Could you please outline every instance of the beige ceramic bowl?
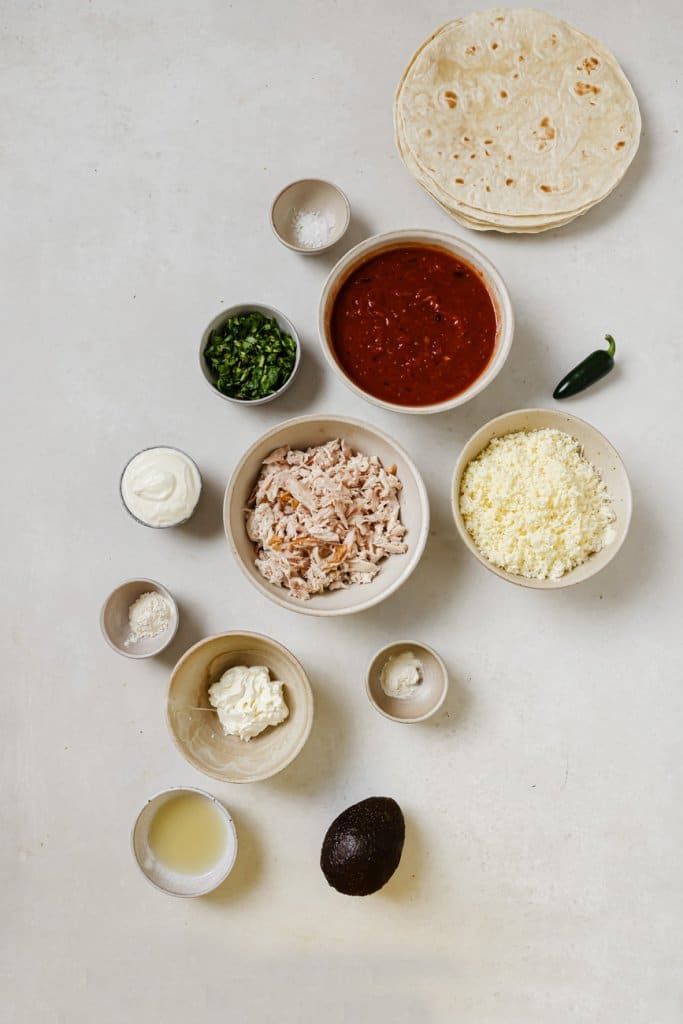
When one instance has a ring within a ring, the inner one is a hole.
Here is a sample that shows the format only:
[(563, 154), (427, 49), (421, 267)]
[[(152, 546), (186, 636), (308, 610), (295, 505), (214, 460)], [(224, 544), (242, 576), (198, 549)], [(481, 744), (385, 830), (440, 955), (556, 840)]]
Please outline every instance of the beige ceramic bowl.
[[(401, 230), (378, 235), (365, 240), (347, 252), (333, 268), (323, 286), (318, 309), (318, 331), (323, 351), (333, 371), (351, 390), (373, 404), (395, 412), (421, 415), (442, 412), (464, 404), (482, 391), (495, 379), (506, 361), (512, 344), (514, 329), (514, 316), (508, 291), (499, 273), (490, 261), (474, 247), (454, 236), (441, 232), (421, 230)], [(444, 249), (474, 268), (483, 280), (494, 303), (497, 319), (497, 333), (494, 351), (488, 366), (469, 388), (452, 398), (434, 404), (414, 407), (387, 402), (361, 389), (348, 375), (337, 359), (331, 334), (330, 321), (335, 299), (346, 278), (355, 268), (385, 250), (410, 244), (420, 244)]]
[[(104, 603), (100, 616), (100, 624), (103, 635), (108, 644), (118, 653), (133, 659), (141, 659), (157, 655), (170, 644), (178, 628), (179, 616), (177, 604), (168, 590), (160, 584), (150, 579), (135, 579), (126, 581), (113, 590)], [(155, 637), (140, 640), (127, 646), (125, 642), (129, 635), (129, 608), (141, 595), (148, 592), (155, 592), (160, 594), (168, 601), (171, 611), (168, 627), (164, 632)]]
[[(184, 897), (198, 897), (214, 890), (224, 881), (234, 866), (238, 845), (236, 831), (232, 817), (222, 803), (206, 791), (193, 787), (171, 787), (150, 798), (137, 817), (131, 836), (134, 857), (144, 876), (158, 889), (173, 896)], [(170, 870), (155, 858), (149, 844), (150, 827), (157, 812), (166, 802), (184, 793), (193, 793), (212, 803), (224, 821), (225, 829), (225, 846), (222, 856), (210, 870), (200, 874), (188, 874)]]
[[(618, 453), (607, 439), (590, 424), (570, 414), (556, 410), (526, 409), (506, 413), (488, 422), (473, 435), (462, 450), (454, 471), (452, 490), (452, 509), (457, 529), (465, 544), (483, 566), (503, 579), (521, 586), (537, 589), (557, 589), (570, 586), (590, 578), (607, 566), (617, 553), (625, 540), (630, 523), (632, 504), (630, 484), (624, 465)], [(530, 579), (507, 572), (492, 564), (479, 552), (465, 526), (460, 512), (459, 501), (462, 476), (467, 466), (488, 444), (492, 438), (523, 430), (530, 431), (544, 428), (556, 429), (576, 437), (582, 445), (587, 458), (598, 470), (612, 499), (616, 516), (614, 540), (600, 551), (593, 554), (582, 564), (558, 579)]]
[[(199, 362), (202, 373), (213, 393), (225, 400), (239, 406), (250, 407), (262, 406), (281, 396), (291, 386), (299, 367), (301, 355), (301, 345), (297, 332), (290, 320), (276, 308), (258, 303), (244, 303), (226, 308), (209, 323), (202, 334), (199, 351)], [(234, 398), (219, 391), (215, 384), (215, 380), (204, 357), (204, 353), (212, 332), (221, 327), (229, 318), (249, 312), (260, 312), (266, 317), (274, 319), (282, 332), (290, 335), (295, 343), (296, 349), (295, 362), (289, 377), (279, 389), (262, 398), (250, 400)]]
[[(285, 246), (303, 255), (314, 255), (328, 250), (340, 240), (347, 230), (350, 220), (350, 205), (346, 196), (338, 187), (329, 182), (319, 179), (302, 179), (289, 184), (278, 194), (272, 204), (270, 217), (271, 225), (276, 236)], [(333, 225), (329, 239), (325, 244), (313, 247), (302, 246), (297, 239), (294, 224), (294, 219), (298, 211), (305, 212), (315, 212), (327, 217), (329, 222)]]
[[(293, 761), (308, 738), (313, 720), (313, 697), (309, 681), (300, 663), (285, 647), (268, 637), (257, 633), (229, 632), (204, 639), (189, 649), (180, 659), (172, 672), (167, 699), (167, 722), (175, 745), (190, 764), (203, 773), (221, 781), (239, 783), (260, 781), (278, 773)], [(216, 713), (209, 703), (207, 690), (228, 669), (236, 665), (267, 666), (273, 679), (283, 682), (283, 695), (289, 711), (289, 717), (278, 726), (271, 727), (247, 742), (224, 734)]]
[[(404, 450), (383, 432), (362, 422), (342, 417), (307, 416), (288, 421), (268, 431), (249, 449), (236, 466), (226, 490), (224, 502), (224, 525), (230, 547), (242, 572), (265, 597), (285, 608), (308, 615), (329, 616), (342, 615), (362, 611), (384, 600), (406, 581), (418, 563), (424, 549), (429, 529), (429, 507), (427, 493), (418, 469)], [(305, 601), (293, 597), (288, 590), (271, 584), (262, 577), (255, 565), (254, 547), (247, 535), (245, 525), (245, 510), (265, 457), (276, 448), (287, 445), (298, 450), (322, 444), (341, 437), (353, 448), (367, 455), (378, 455), (385, 466), (396, 465), (397, 474), (403, 485), (400, 496), (401, 518), (407, 528), (406, 541), (409, 550), (403, 555), (393, 555), (382, 562), (380, 571), (372, 582), (316, 595)]]
[[(390, 644), (379, 650), (372, 659), (366, 674), (366, 691), (372, 704), (384, 717), (399, 723), (416, 723), (426, 720), (442, 707), (448, 693), (448, 675), (446, 667), (440, 656), (430, 647), (424, 643), (403, 641)], [(388, 696), (381, 687), (381, 675), (383, 667), (389, 659), (405, 652), (412, 652), (423, 665), (423, 680), (412, 697), (399, 699)]]

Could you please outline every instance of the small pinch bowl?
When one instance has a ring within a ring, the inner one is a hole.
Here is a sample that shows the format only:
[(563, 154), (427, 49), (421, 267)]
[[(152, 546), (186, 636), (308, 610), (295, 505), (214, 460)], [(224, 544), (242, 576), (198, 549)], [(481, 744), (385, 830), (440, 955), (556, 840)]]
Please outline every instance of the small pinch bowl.
[[(169, 684), (166, 708), (167, 723), (173, 742), (186, 760), (199, 771), (222, 782), (239, 783), (257, 782), (272, 777), (289, 765), (299, 753), (307, 740), (313, 721), (313, 696), (309, 680), (302, 666), (286, 647), (263, 634), (232, 631), (203, 639), (188, 650), (174, 667)], [(272, 678), (283, 682), (283, 695), (289, 711), (289, 717), (278, 726), (271, 727), (247, 742), (224, 733), (216, 712), (208, 702), (208, 689), (228, 669), (236, 665), (267, 666)]]
[[(484, 567), (506, 581), (524, 587), (541, 590), (555, 590), (571, 586), (591, 578), (607, 566), (617, 554), (626, 539), (632, 514), (632, 496), (627, 472), (619, 454), (609, 441), (592, 425), (577, 417), (561, 411), (541, 409), (522, 409), (510, 412), (493, 419), (480, 428), (465, 445), (457, 461), (453, 476), (451, 499), (452, 512), (458, 532), (465, 545)], [(546, 428), (555, 429), (571, 435), (581, 443), (586, 457), (598, 471), (612, 500), (616, 520), (614, 524), (615, 536), (612, 542), (593, 554), (582, 564), (571, 570), (559, 579), (531, 579), (505, 571), (492, 563), (481, 554), (465, 526), (460, 510), (461, 481), (467, 465), (495, 438), (519, 431), (531, 431)]]
[[(239, 406), (248, 407), (262, 406), (281, 396), (291, 385), (299, 368), (301, 357), (301, 346), (299, 336), (292, 322), (275, 307), (257, 303), (242, 303), (227, 308), (212, 319), (203, 332), (199, 348), (199, 363), (202, 374), (213, 393), (224, 400)], [(291, 336), (295, 343), (296, 349), (295, 362), (289, 377), (279, 389), (260, 399), (238, 399), (225, 394), (218, 390), (213, 376), (205, 360), (204, 353), (212, 333), (232, 317), (250, 312), (258, 312), (269, 318), (275, 319), (281, 331)]]
[[(414, 229), (388, 232), (366, 239), (348, 251), (332, 269), (323, 286), (318, 307), (318, 331), (322, 350), (329, 365), (338, 378), (355, 393), (369, 402), (390, 411), (411, 415), (423, 415), (443, 412), (461, 406), (483, 391), (498, 375), (509, 355), (514, 333), (514, 315), (508, 290), (498, 270), (478, 249), (452, 235), (442, 232)], [(496, 339), (493, 354), (482, 374), (466, 389), (454, 397), (430, 405), (410, 406), (388, 402), (365, 391), (350, 378), (336, 357), (331, 328), (331, 314), (337, 294), (350, 273), (357, 267), (384, 251), (402, 246), (416, 244), (443, 249), (472, 267), (483, 281), (495, 307), (497, 324)]]
[[(422, 557), (429, 530), (429, 503), (426, 489), (418, 469), (407, 453), (386, 434), (364, 422), (339, 416), (324, 417), (312, 415), (289, 420), (268, 431), (248, 449), (235, 468), (225, 492), (223, 518), (228, 543), (240, 569), (253, 585), (267, 598), (280, 606), (305, 615), (334, 616), (360, 612), (386, 599), (408, 579)], [(391, 556), (380, 563), (380, 571), (372, 582), (315, 595), (307, 600), (296, 599), (287, 589), (269, 583), (256, 568), (254, 546), (246, 534), (245, 510), (265, 457), (277, 448), (286, 445), (294, 449), (305, 449), (326, 443), (336, 438), (342, 438), (354, 449), (366, 455), (377, 455), (385, 466), (397, 465), (397, 474), (403, 485), (400, 495), (401, 519), (407, 530), (405, 538), (409, 550), (404, 554)]]
[[(121, 473), (119, 480), (119, 495), (123, 508), (134, 521), (143, 526), (150, 529), (169, 529), (184, 525), (192, 518), (201, 500), (203, 485), (201, 473), (194, 459), (181, 449), (176, 446), (163, 444), (157, 444), (148, 446), (133, 454), (127, 461)], [(126, 503), (123, 494), (123, 481), (126, 470), (133, 460), (139, 455), (147, 451), (152, 451), (160, 448), (167, 449), (177, 452), (185, 458), (194, 466), (199, 478), (199, 488), (197, 500), (190, 514), (183, 519), (171, 523), (161, 524), (148, 523), (136, 516)]]
[[(403, 641), (392, 643), (382, 648), (374, 655), (367, 670), (365, 682), (367, 694), (371, 703), (380, 714), (392, 721), (405, 724), (422, 722), (436, 713), (443, 705), (447, 697), (449, 681), (446, 667), (442, 659), (434, 649), (423, 643), (415, 641)], [(391, 697), (385, 694), (381, 686), (381, 672), (384, 665), (390, 658), (409, 651), (422, 662), (424, 677), (414, 696), (400, 699)]]
[[(100, 626), (104, 638), (111, 648), (119, 654), (132, 659), (143, 659), (157, 655), (169, 645), (175, 636), (179, 622), (179, 613), (177, 604), (170, 592), (161, 584), (150, 579), (139, 578), (124, 581), (110, 593), (101, 609), (100, 618)], [(125, 642), (129, 634), (129, 622), (128, 615), (129, 607), (143, 594), (149, 592), (157, 592), (167, 600), (171, 609), (171, 615), (167, 629), (156, 637), (143, 639), (127, 646)]]
[[(213, 891), (227, 878), (235, 863), (238, 846), (237, 835), (233, 819), (223, 804), (209, 793), (196, 787), (171, 787), (151, 797), (139, 813), (132, 830), (131, 843), (134, 857), (143, 875), (154, 887), (167, 894), (179, 897), (198, 897)], [(156, 861), (150, 848), (148, 838), (151, 825), (158, 810), (169, 800), (184, 793), (197, 794), (213, 804), (223, 819), (226, 831), (225, 853), (211, 870), (200, 874), (188, 874), (172, 871)]]
[[(303, 255), (316, 255), (329, 250), (333, 246), (343, 237), (350, 223), (350, 204), (345, 194), (336, 185), (321, 179), (302, 179), (293, 182), (283, 188), (273, 201), (270, 213), (270, 221), (274, 234), (284, 246)], [(302, 246), (297, 240), (293, 224), (293, 218), (296, 211), (325, 213), (333, 217), (335, 226), (331, 233), (329, 241), (323, 245), (315, 247)]]

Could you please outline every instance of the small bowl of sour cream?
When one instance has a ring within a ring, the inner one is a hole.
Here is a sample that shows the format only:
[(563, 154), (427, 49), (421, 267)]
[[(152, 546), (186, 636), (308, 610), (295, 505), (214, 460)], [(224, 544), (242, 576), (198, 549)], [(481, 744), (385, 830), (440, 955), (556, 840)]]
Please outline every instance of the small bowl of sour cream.
[(379, 713), (392, 721), (403, 723), (414, 723), (423, 721), (433, 715), (442, 707), (448, 693), (448, 674), (445, 664), (435, 650), (425, 644), (413, 641), (394, 642), (379, 650), (371, 661), (366, 674), (366, 691), (371, 703)]
[(166, 528), (183, 524), (191, 517), (199, 501), (202, 487), (201, 475), (196, 464), (186, 453), (174, 447), (164, 446), (155, 446), (144, 449), (133, 456), (125, 466), (120, 479), (120, 496), (125, 509), (136, 521), (149, 528)]
[(306, 255), (319, 254), (329, 249), (339, 241), (345, 233), (350, 223), (350, 204), (343, 191), (330, 182), (320, 179), (302, 179), (289, 184), (277, 195), (271, 207), (270, 221), (275, 235), (282, 244), (298, 253)]

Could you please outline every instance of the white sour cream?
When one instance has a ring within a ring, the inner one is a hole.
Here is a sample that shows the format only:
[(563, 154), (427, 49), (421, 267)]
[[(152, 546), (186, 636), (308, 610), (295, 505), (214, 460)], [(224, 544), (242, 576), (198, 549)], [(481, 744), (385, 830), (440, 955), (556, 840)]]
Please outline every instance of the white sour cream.
[(390, 658), (383, 664), (380, 674), (380, 684), (383, 691), (387, 696), (396, 699), (407, 699), (415, 696), (415, 692), (423, 680), (423, 668), (422, 664), (411, 651), (405, 651), (395, 656)]
[(288, 718), (289, 712), (283, 696), (281, 682), (270, 679), (268, 667), (262, 666), (234, 666), (226, 671), (217, 682), (210, 687), (208, 692), (210, 704), (216, 708), (225, 735), (235, 735), (245, 742), (258, 735), (270, 726), (276, 726)]
[(158, 527), (177, 525), (190, 517), (197, 504), (201, 489), (201, 479), (198, 471), (191, 459), (175, 448), (158, 447), (139, 452), (126, 466), (121, 482), (121, 493), (125, 504), (133, 515), (147, 525)]

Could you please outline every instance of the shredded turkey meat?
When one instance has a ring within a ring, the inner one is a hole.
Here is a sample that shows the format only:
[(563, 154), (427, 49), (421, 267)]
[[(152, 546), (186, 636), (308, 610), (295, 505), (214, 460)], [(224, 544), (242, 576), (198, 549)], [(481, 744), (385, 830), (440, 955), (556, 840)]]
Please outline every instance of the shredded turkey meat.
[(282, 447), (271, 452), (266, 458), (248, 504), (246, 526), (249, 539), (255, 543), (257, 568), (267, 581), (288, 589), (296, 598), (305, 599), (322, 592), (370, 582), (380, 570), (380, 562), (389, 555), (406, 553), (405, 530), (400, 518), (399, 494), (402, 487), (394, 466), (385, 469), (378, 457), (355, 452), (344, 440), (337, 439), (305, 451)]

